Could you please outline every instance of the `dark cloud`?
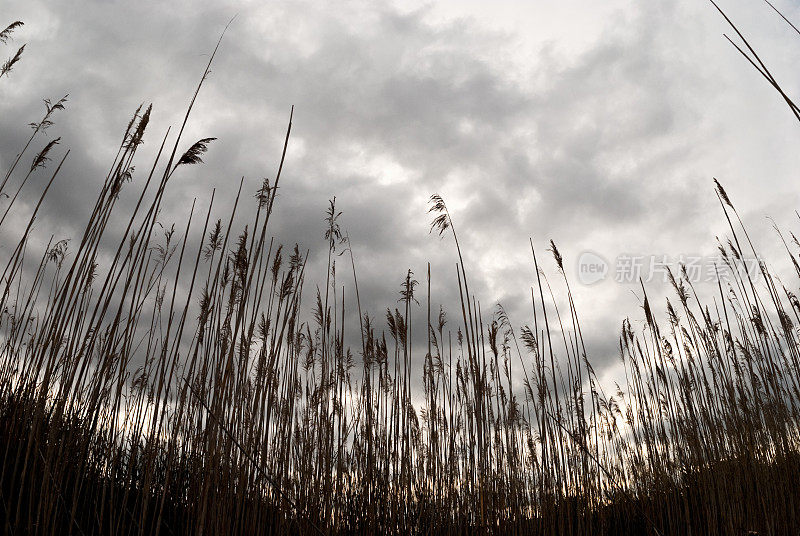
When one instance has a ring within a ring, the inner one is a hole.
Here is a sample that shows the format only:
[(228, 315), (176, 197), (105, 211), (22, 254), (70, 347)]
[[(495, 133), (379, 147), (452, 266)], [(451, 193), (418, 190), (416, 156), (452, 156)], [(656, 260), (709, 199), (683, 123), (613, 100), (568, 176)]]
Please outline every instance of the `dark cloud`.
[[(295, 106), (294, 128), (272, 230), (279, 241), (311, 249), (311, 281), (324, 275), (323, 215), (329, 199), (335, 195), (356, 254), (364, 307), (382, 319), (386, 307), (394, 307), (405, 272), (411, 268), (421, 282), (431, 261), (433, 302), (448, 304), (453, 326), (458, 317), (453, 240), (428, 235), (427, 197), (435, 192), (446, 196), (460, 235), (472, 287), (486, 313), (500, 300), (518, 325), (530, 320), (529, 287), (535, 281), (527, 238), (533, 236), (544, 266), (552, 273), (554, 264), (543, 249), (552, 236), (570, 263), (586, 248), (610, 257), (628, 251), (676, 254), (714, 249), (713, 235), (723, 232), (710, 177), (721, 176), (730, 192), (747, 202), (746, 219), (756, 221), (755, 236), (766, 236), (769, 226), (749, 214), (788, 213), (797, 201), (798, 128), (776, 97), (723, 40), (720, 18), (710, 7), (689, 1), (634, 3), (607, 17), (592, 21), (594, 39), (578, 48), (562, 48), (559, 41), (539, 42), (523, 32), (502, 32), (460, 11), (458, 3), (403, 10), (385, 2), (288, 2), (252, 3), (75, 2), (59, 3), (28, 0), (6, 4), (5, 17), (26, 21), (16, 38), (30, 46), (10, 78), (0, 80), (0, 159), (5, 168), (27, 135), (25, 125), (42, 114), (40, 98), (71, 94), (67, 111), (59, 114), (49, 136), (61, 136), (72, 152), (39, 224), (44, 233), (76, 237), (130, 115), (141, 102), (155, 104), (145, 150), (152, 157), (169, 125), (177, 126), (214, 43), (232, 15), (239, 14), (228, 31), (184, 137), (183, 149), (198, 138), (216, 136), (203, 165), (180, 170), (173, 181), (161, 220), (183, 222), (193, 198), (204, 212), (214, 186), (220, 214), (230, 204), (243, 175), (248, 202), (263, 177), (274, 177), (291, 104)], [(612, 359), (621, 312), (638, 315), (637, 303), (624, 287), (607, 283), (601, 288), (575, 288), (590, 351), (604, 364)], [(768, 12), (734, 0), (727, 7), (759, 41), (790, 88), (799, 87), (795, 66), (799, 47)], [(151, 162), (142, 154), (134, 180), (143, 180)], [(532, 7), (546, 23), (548, 6)], [(563, 26), (564, 39), (581, 29)], [(129, 208), (134, 200), (123, 195), (122, 205)]]

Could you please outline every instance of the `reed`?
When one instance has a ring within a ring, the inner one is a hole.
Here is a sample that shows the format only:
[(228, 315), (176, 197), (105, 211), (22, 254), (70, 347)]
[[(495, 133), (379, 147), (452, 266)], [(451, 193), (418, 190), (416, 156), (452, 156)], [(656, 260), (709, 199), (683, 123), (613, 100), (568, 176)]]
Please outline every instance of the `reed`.
[[(800, 301), (792, 285), (777, 278), (762, 261), (756, 275), (746, 270), (745, 259), (758, 255), (730, 196), (718, 181), (714, 186), (730, 236), (718, 249), (731, 278), (718, 283), (711, 301), (703, 301), (685, 268), (668, 275), (673, 294), (662, 311), (653, 307), (642, 285), (644, 324), (623, 320), (618, 340), (624, 382), (611, 386), (599, 380), (584, 339), (563, 256), (552, 240), (547, 251), (553, 260), (542, 259), (531, 239), (531, 315), (519, 328), (500, 304), (487, 309), (469, 289), (467, 268), (451, 213), (441, 195), (431, 196), (432, 231), (452, 242), (460, 309), (450, 316), (431, 294), (431, 265), (423, 277), (408, 271), (382, 321), (361, 309), (355, 256), (334, 197), (326, 211), (319, 237), (327, 249), (325, 287), (305, 294), (308, 251), (280, 245), (270, 235), (270, 223), (293, 125), (290, 113), (275, 177), (264, 180), (251, 197), (242, 179), (233, 205), (222, 214), (193, 202), (187, 221), (166, 228), (157, 218), (172, 181), (213, 156), (213, 137), (188, 144), (182, 136), (220, 43), (216, 45), (175, 135), (165, 134), (152, 161), (144, 165), (139, 154), (153, 107), (138, 107), (125, 129), (80, 236), (36, 248), (33, 223), (68, 154), (56, 138), (30, 154), (68, 100), (45, 101), (46, 112), (0, 182), (0, 226), (9, 256), (0, 263), (0, 512), (3, 534), (429, 534), (792, 534), (800, 527), (800, 328)], [(751, 61), (797, 115), (797, 109), (747, 43)], [(800, 280), (800, 241), (778, 234)], [(357, 311), (359, 338), (347, 340), (350, 311)], [(10, 213), (27, 224), (14, 230), (1, 227)], [(137, 201), (129, 208), (117, 206), (122, 188)], [(422, 380), (420, 404), (411, 397), (415, 377)], [(22, 23), (15, 22), (0, 34), (3, 45)], [(20, 59), (21, 49), (3, 68), (5, 76)], [(111, 222), (127, 222), (122, 233), (108, 231)], [(425, 307), (425, 326), (411, 311)], [(411, 345), (422, 329), (426, 347)], [(25, 208), (15, 202), (20, 195), (31, 200)]]

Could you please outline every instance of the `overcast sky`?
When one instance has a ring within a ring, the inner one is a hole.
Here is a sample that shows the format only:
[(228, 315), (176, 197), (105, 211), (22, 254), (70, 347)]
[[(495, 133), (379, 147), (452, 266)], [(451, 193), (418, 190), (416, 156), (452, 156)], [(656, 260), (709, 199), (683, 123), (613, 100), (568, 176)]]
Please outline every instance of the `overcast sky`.
[[(776, 94), (722, 36), (731, 31), (710, 3), (698, 0), (564, 0), (560, 2), (468, 1), (425, 2), (213, 1), (75, 1), (2, 0), (0, 25), (23, 21), (12, 42), (0, 49), (6, 57), (27, 42), (22, 60), (0, 84), (0, 168), (5, 170), (42, 111), (41, 99), (71, 95), (66, 111), (58, 115), (49, 137), (59, 136), (72, 151), (38, 225), (60, 238), (77, 236), (132, 112), (142, 102), (154, 104), (153, 120), (138, 163), (143, 171), (168, 125), (177, 125), (221, 30), (235, 14), (188, 127), (186, 145), (202, 137), (217, 136), (201, 166), (183, 169), (172, 184), (162, 221), (183, 221), (194, 197), (203, 210), (216, 186), (221, 214), (242, 176), (251, 194), (264, 177), (274, 177), (291, 104), (295, 106), (294, 125), (272, 230), (277, 240), (311, 249), (315, 278), (324, 275), (323, 218), (328, 199), (335, 195), (355, 252), (364, 307), (381, 317), (387, 306), (394, 307), (404, 274), (410, 267), (422, 282), (428, 260), (433, 266), (433, 303), (453, 304), (456, 254), (452, 239), (428, 235), (427, 197), (436, 192), (445, 197), (460, 235), (471, 286), (486, 312), (502, 301), (517, 326), (530, 321), (530, 288), (534, 280), (528, 240), (531, 236), (543, 258), (551, 237), (561, 250), (581, 314), (589, 352), (598, 369), (614, 361), (619, 322), (626, 316), (641, 317), (637, 286), (614, 282), (614, 260), (626, 255), (711, 256), (726, 225), (713, 190), (713, 176), (722, 181), (767, 257), (782, 255), (767, 215), (789, 230), (797, 227), (800, 126)], [(790, 95), (800, 95), (800, 37), (765, 4), (755, 0), (720, 0)], [(576, 260), (588, 250), (609, 262), (611, 273), (595, 285), (579, 284)], [(789, 19), (800, 22), (800, 3), (788, 0), (774, 1)], [(543, 263), (554, 274), (552, 258)]]

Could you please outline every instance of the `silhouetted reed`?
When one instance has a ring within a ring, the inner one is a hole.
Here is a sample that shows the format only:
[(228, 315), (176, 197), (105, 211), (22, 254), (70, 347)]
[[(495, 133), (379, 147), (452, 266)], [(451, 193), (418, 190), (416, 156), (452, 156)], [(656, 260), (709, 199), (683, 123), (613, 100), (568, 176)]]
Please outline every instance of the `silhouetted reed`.
[[(745, 257), (758, 255), (727, 192), (716, 182), (716, 191), (731, 234), (718, 250), (732, 279), (717, 282), (712, 301), (703, 301), (685, 267), (668, 277), (673, 292), (662, 313), (652, 306), (642, 285), (644, 323), (639, 330), (626, 318), (618, 338), (623, 384), (604, 385), (594, 372), (560, 250), (550, 241), (553, 263), (545, 267), (532, 242), (531, 320), (517, 330), (501, 305), (488, 312), (469, 288), (466, 267), (451, 215), (442, 196), (431, 196), (432, 230), (453, 239), (460, 310), (454, 319), (432, 302), (430, 265), (424, 278), (408, 271), (382, 322), (362, 311), (354, 253), (332, 198), (320, 234), (327, 249), (325, 287), (304, 295), (308, 251), (280, 246), (270, 235), (270, 224), (291, 132), (291, 113), (277, 172), (249, 197), (243, 181), (226, 216), (212, 219), (214, 198), (202, 209), (193, 202), (187, 221), (166, 228), (157, 218), (172, 177), (201, 162), (213, 138), (204, 138), (184, 149), (183, 132), (214, 57), (215, 49), (175, 136), (165, 135), (150, 166), (134, 166), (153, 108), (137, 109), (125, 130), (81, 234), (71, 240), (51, 238), (44, 251), (32, 242), (33, 223), (66, 157), (56, 137), (26, 165), (18, 166), (67, 100), (45, 101), (46, 113), (0, 183), (3, 214), (0, 224), (8, 256), (0, 262), (0, 512), (4, 534), (306, 534), (310, 533), (697, 534), (791, 534), (800, 526), (800, 440), (800, 302), (795, 291), (760, 262), (757, 276), (744, 269)], [(14, 202), (31, 180), (39, 190), (38, 201), (22, 207)], [(799, 279), (800, 242), (783, 242)], [(351, 341), (344, 335), (353, 309), (359, 316), (359, 338)], [(121, 189), (130, 189), (131, 206), (117, 206)], [(2, 227), (9, 212), (24, 224), (19, 228)], [(425, 348), (411, 347), (419, 330), (425, 332)], [(425, 326), (411, 312), (417, 305), (426, 309)], [(412, 399), (412, 383), (422, 377), (420, 398)], [(21, 23), (14, 23), (0, 34), (2, 44)], [(124, 229), (109, 233), (110, 222), (124, 222)], [(759, 71), (778, 88), (765, 67)]]

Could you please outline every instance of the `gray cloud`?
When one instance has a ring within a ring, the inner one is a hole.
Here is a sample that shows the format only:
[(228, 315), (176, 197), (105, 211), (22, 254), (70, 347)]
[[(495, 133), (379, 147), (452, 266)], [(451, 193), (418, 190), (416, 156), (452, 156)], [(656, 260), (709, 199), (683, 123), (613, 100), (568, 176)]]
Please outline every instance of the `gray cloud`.
[[(356, 254), (364, 306), (378, 316), (394, 304), (406, 269), (410, 268), (423, 280), (427, 261), (432, 265), (434, 302), (448, 304), (454, 325), (457, 317), (453, 240), (428, 236), (427, 196), (443, 193), (453, 211), (473, 289), (487, 312), (501, 300), (517, 325), (529, 321), (529, 288), (535, 280), (527, 240), (532, 235), (548, 270), (554, 267), (544, 250), (548, 239), (554, 238), (570, 264), (582, 250), (591, 249), (611, 258), (622, 252), (685, 253), (714, 250), (713, 235), (725, 233), (710, 178), (720, 176), (763, 242), (775, 242), (761, 216), (767, 212), (787, 222), (797, 201), (798, 128), (777, 98), (720, 36), (725, 29), (712, 7), (688, 1), (632, 3), (593, 21), (593, 38), (575, 50), (555, 40), (539, 41), (524, 33), (499, 30), (448, 3), (404, 11), (387, 2), (344, 2), (335, 7), (320, 2), (214, 2), (201, 7), (189, 3), (12, 1), (3, 14), (27, 22), (16, 38), (29, 44), (22, 62), (9, 79), (0, 80), (0, 159), (5, 167), (21, 145), (27, 124), (41, 115), (40, 98), (70, 93), (69, 110), (60, 114), (49, 136), (60, 136), (73, 151), (38, 226), (62, 236), (76, 236), (130, 114), (142, 102), (154, 102), (154, 116), (145, 148), (153, 155), (168, 125), (177, 125), (212, 47), (228, 19), (236, 13), (183, 140), (217, 136), (204, 165), (177, 174), (161, 220), (182, 221), (194, 196), (203, 212), (215, 186), (219, 208), (230, 204), (241, 176), (249, 197), (264, 177), (274, 176), (291, 105), (296, 105), (293, 133), (272, 232), (280, 242), (311, 248), (311, 278), (324, 274), (323, 211), (334, 194)], [(574, 288), (592, 354), (604, 364), (612, 357), (622, 311), (638, 316), (637, 303), (624, 286)], [(791, 91), (799, 86), (795, 66), (800, 45), (767, 11), (733, 0), (725, 6), (757, 41)], [(544, 5), (530, 7), (546, 22), (551, 11)], [(135, 180), (142, 180), (149, 161), (140, 159)], [(567, 37), (581, 28), (577, 23), (554, 33)], [(789, 4), (780, 6), (798, 19), (800, 9)]]

